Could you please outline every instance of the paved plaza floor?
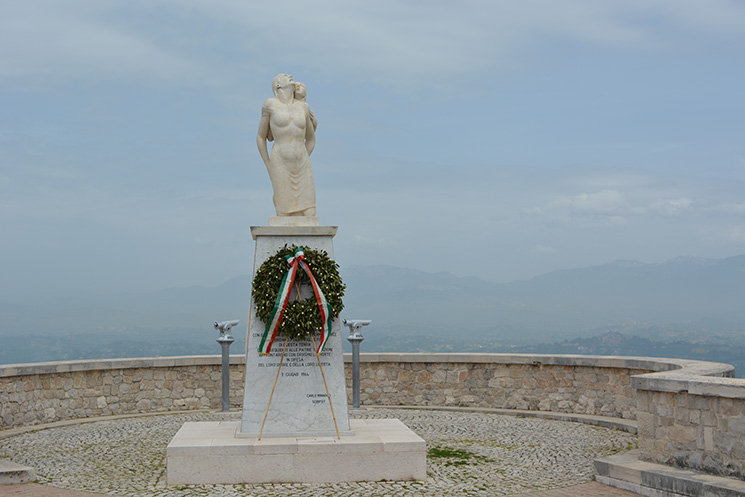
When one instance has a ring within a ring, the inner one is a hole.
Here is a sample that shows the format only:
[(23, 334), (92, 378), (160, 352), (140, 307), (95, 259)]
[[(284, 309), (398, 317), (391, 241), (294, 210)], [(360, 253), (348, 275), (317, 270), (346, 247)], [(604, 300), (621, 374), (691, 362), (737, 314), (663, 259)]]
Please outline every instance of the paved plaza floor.
[(166, 445), (185, 421), (239, 420), (239, 412), (219, 413), (197, 412), (96, 421), (21, 433), (0, 440), (0, 456), (36, 469), (39, 484), (16, 485), (0, 487), (0, 496), (81, 497), (97, 494), (145, 497), (218, 496), (378, 496), (472, 496), (592, 497), (596, 496), (619, 497), (636, 495), (592, 481), (593, 458), (634, 448), (637, 437), (626, 432), (577, 423), (534, 418), (470, 412), (377, 408), (350, 412), (352, 418), (398, 418), (426, 440), (428, 449), (428, 479), (423, 482), (362, 482), (327, 484), (202, 485), (167, 488), (165, 482)]
[[(596, 482), (590, 482), (583, 484), (575, 485), (558, 489), (526, 494), (522, 494), (522, 497), (636, 497), (638, 494), (606, 486)], [(101, 494), (62, 489), (33, 483), (21, 485), (0, 486), (0, 497), (99, 497), (106, 494)], [(251, 495), (249, 490), (245, 495)], [(496, 493), (494, 497), (499, 497)]]

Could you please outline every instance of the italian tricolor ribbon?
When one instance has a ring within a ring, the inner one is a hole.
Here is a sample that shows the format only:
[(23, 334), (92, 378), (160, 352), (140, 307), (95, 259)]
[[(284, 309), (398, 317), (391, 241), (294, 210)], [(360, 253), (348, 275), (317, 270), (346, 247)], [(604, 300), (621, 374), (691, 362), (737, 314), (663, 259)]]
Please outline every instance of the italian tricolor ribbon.
[(316, 353), (320, 355), (328, 339), (332, 325), (331, 308), (320, 287), (317, 283), (305, 259), (302, 247), (298, 247), (292, 256), (285, 256), (290, 267), (283, 279), (270, 317), (259, 345), (259, 354), (269, 354), (284, 316), (299, 267), (303, 269), (308, 277), (317, 302), (322, 320), (320, 341)]

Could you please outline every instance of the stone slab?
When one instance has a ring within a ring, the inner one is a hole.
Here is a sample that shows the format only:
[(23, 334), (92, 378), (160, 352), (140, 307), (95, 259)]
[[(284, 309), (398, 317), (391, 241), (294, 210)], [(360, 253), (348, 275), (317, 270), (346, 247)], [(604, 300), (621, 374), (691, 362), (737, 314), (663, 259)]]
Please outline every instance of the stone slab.
[(167, 485), (203, 484), (280, 483), (329, 483), (355, 481), (398, 481), (426, 479), (426, 443), (398, 419), (367, 419), (350, 421), (355, 435), (338, 438), (328, 437), (245, 438), (235, 437), (238, 421), (185, 423), (167, 446)]
[(333, 226), (251, 226), (251, 233), (252, 237), (255, 241), (259, 236), (276, 237), (319, 236), (324, 237), (329, 236), (334, 237), (339, 227)]
[(270, 216), (268, 222), (269, 226), (319, 226), (319, 218), (316, 216)]
[[(339, 433), (346, 436), (351, 435), (348, 416), (340, 320), (336, 319), (332, 325), (329, 339), (322, 353), (317, 357), (311, 339), (288, 341), (285, 350), (285, 340), (281, 337), (277, 338), (269, 355), (258, 354), (258, 348), (266, 324), (256, 317), (256, 306), (252, 297), (250, 305), (246, 357), (246, 367), (242, 421), (237, 436), (249, 438), (272, 437), (335, 436)], [(284, 246), (302, 246), (324, 251), (333, 259), (333, 237), (336, 227), (271, 227), (251, 227), (256, 243), (254, 265), (254, 275), (262, 264)], [(318, 345), (318, 333), (314, 341)]]
[(0, 459), (0, 485), (13, 485), (34, 482), (36, 478), (35, 470), (28, 466), (24, 466), (4, 459)]
[(649, 497), (745, 497), (745, 481), (733, 478), (722, 477), (691, 470), (672, 467), (639, 460), (639, 451), (630, 451), (594, 460), (598, 480), (609, 485), (633, 491)]

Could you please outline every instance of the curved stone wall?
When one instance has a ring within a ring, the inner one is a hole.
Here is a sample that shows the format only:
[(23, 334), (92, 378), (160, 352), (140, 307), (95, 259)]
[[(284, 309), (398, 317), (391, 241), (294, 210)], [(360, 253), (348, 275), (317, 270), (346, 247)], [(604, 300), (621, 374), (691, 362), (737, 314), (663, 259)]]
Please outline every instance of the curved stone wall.
[(555, 355), (509, 354), (362, 354), (361, 359), (360, 404), (474, 407), (548, 411), (635, 419), (636, 400), (631, 382), (631, 376), (682, 367), (674, 361), (645, 358)]
[[(732, 378), (734, 370), (730, 365), (686, 360), (628, 357), (502, 354), (361, 354), (361, 404), (372, 405), (449, 406), (550, 411), (605, 416), (638, 420), (639, 449), (643, 459), (743, 478), (745, 462), (745, 380)], [(219, 409), (221, 405), (220, 356), (189, 356), (181, 357), (78, 361), (0, 366), (0, 430), (77, 418), (206, 408)], [(231, 406), (242, 405), (244, 356), (231, 356)], [(351, 387), (351, 367), (347, 367), (347, 381)]]
[(636, 391), (640, 458), (654, 462), (704, 471), (714, 474), (745, 479), (745, 380), (733, 378), (734, 370), (715, 363), (697, 363), (676, 371), (643, 375), (632, 378), (632, 385)]
[[(88, 417), (207, 408), (219, 409), (221, 405), (221, 356), (186, 356), (178, 357), (75, 361), (0, 366), (0, 430), (22, 426)], [(231, 399), (237, 407), (242, 403), (244, 362), (242, 356), (233, 356), (231, 360)]]

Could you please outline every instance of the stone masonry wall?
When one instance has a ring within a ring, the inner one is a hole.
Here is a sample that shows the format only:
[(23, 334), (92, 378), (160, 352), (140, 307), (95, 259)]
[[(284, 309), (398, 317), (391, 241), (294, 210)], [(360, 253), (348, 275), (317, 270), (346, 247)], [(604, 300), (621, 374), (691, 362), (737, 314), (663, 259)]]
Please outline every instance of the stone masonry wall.
[[(491, 354), (363, 354), (361, 368), (361, 404), (366, 405), (399, 405), (510, 408), (601, 415), (631, 419), (635, 417), (635, 397), (629, 379), (636, 374), (657, 370), (661, 367), (650, 362), (601, 359), (584, 356), (547, 356)], [(87, 417), (221, 407), (220, 356), (192, 356), (172, 358), (129, 359), (33, 364), (0, 367), (0, 429)], [(244, 369), (243, 356), (231, 356), (231, 406), (242, 406)], [(351, 364), (346, 365), (348, 397), (351, 401), (352, 374)]]
[(679, 379), (659, 378), (652, 374), (637, 380), (637, 414), (640, 457), (645, 460), (685, 468), (690, 468), (714, 474), (745, 479), (745, 380), (723, 377), (714, 381), (699, 376), (683, 382)]
[[(138, 367), (68, 371), (10, 376), (0, 376), (0, 430), (14, 427), (47, 423), (69, 419), (126, 414), (173, 411), (208, 408), (221, 409), (221, 368), (219, 358), (212, 364), (168, 364), (158, 367), (158, 360), (153, 360)], [(231, 365), (231, 401), (236, 408), (242, 404), (244, 366), (240, 364)], [(109, 361), (113, 363), (128, 361)]]
[[(454, 362), (365, 362), (361, 364), (360, 393), (360, 405), (450, 406), (551, 411), (635, 419), (636, 402), (631, 382), (631, 375), (646, 373), (650, 370), (537, 364), (473, 363), (452, 361)], [(348, 385), (351, 390), (351, 368), (347, 368)]]
[[(640, 457), (645, 460), (745, 479), (745, 380), (733, 378), (735, 369), (725, 364), (673, 359), (584, 356), (500, 354), (361, 354), (361, 405), (451, 406), (551, 411), (637, 419)], [(78, 418), (221, 407), (221, 368), (219, 355), (46, 363), (0, 366), (0, 430)], [(238, 409), (243, 401), (244, 356), (231, 356), (231, 406)], [(345, 355), (348, 395), (351, 401), (352, 370), (350, 357)]]

